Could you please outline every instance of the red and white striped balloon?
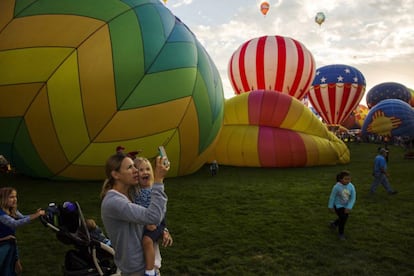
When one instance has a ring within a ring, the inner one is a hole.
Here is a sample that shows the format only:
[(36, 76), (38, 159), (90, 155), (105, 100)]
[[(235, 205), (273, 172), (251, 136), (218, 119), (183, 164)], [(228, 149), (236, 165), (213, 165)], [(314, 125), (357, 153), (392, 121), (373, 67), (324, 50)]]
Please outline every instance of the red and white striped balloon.
[(252, 39), (242, 44), (232, 55), (229, 63), (228, 74), (235, 93), (238, 94), (255, 90), (270, 90), (283, 93), (288, 94), (300, 100), (304, 97), (312, 83), (315, 73), (315, 62), (312, 54), (303, 44), (291, 38), (280, 36), (263, 36), (261, 37)]

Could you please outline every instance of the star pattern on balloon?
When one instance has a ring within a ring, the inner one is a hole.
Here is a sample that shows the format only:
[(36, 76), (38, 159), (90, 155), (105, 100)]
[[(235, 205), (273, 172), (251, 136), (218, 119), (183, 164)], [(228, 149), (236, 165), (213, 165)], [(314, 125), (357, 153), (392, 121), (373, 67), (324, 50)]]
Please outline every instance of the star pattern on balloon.
[(343, 73), (339, 74), (329, 74), (329, 72), (325, 72), (325, 74), (321, 75), (321, 71), (319, 69), (316, 73), (316, 76), (322, 76), (320, 79), (320, 83), (341, 83), (345, 82), (348, 83), (361, 84), (365, 85), (365, 80), (361, 80), (354, 74), (353, 74), (351, 69), (347, 67), (343, 67)]

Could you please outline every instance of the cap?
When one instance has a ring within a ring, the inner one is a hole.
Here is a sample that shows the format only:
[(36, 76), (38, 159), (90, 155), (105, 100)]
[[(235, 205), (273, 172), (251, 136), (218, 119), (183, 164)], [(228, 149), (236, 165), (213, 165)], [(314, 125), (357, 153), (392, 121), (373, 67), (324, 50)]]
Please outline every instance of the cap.
[(381, 153), (386, 153), (389, 151), (384, 148), (380, 148), (379, 153), (383, 154)]

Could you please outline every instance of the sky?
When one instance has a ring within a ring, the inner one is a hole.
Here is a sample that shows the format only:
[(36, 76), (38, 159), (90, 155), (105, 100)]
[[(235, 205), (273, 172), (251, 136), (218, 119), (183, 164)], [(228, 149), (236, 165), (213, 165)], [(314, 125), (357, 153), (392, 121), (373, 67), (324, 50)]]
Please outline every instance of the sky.
[[(205, 48), (218, 69), (223, 83), (224, 97), (229, 99), (235, 95), (228, 77), (227, 69), (232, 54), (245, 42), (251, 39), (267, 35), (276, 35), (289, 37), (301, 42), (312, 54), (316, 63), (316, 69), (323, 66), (333, 64), (343, 64), (355, 67), (363, 74), (366, 80), (366, 92), (360, 103), (366, 105), (365, 96), (372, 87), (383, 82), (398, 82), (414, 90), (414, 0), (267, 0), (271, 6), (265, 17), (260, 11), (260, 1), (256, 0), (168, 0), (166, 6), (171, 12), (185, 23)], [(316, 12), (323, 12), (326, 17), (325, 21), (320, 27), (314, 20)]]

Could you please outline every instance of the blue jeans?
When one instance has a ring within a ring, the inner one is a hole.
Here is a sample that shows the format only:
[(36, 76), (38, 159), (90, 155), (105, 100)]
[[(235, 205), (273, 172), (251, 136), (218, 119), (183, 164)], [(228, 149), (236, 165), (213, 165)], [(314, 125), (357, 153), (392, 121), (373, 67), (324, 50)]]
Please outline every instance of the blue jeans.
[(0, 275), (5, 276), (12, 276), (16, 275), (15, 270), (15, 264), (17, 260), (17, 250), (16, 243), (13, 241), (4, 241), (0, 243)]
[(371, 193), (375, 193), (377, 187), (381, 184), (382, 184), (388, 193), (394, 192), (393, 191), (386, 175), (387, 174), (381, 173), (377, 173), (375, 174), (374, 175), (374, 180), (371, 185), (370, 190)]

